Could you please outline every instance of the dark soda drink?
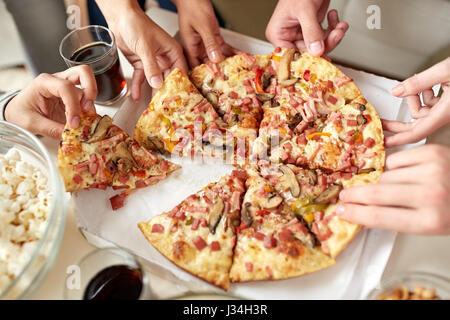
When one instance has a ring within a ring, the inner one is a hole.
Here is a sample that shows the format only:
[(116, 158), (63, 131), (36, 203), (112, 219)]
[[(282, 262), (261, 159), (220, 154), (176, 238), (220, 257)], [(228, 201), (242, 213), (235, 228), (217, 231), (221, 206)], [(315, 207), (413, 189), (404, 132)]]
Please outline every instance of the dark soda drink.
[(104, 269), (94, 276), (88, 284), (84, 293), (84, 300), (138, 300), (141, 294), (143, 287), (143, 275), (140, 269), (131, 267), (126, 265), (115, 265)]
[(126, 82), (123, 76), (120, 66), (120, 62), (117, 54), (113, 55), (107, 53), (112, 48), (108, 44), (101, 42), (97, 42), (86, 45), (74, 52), (70, 58), (70, 60), (79, 63), (87, 63), (93, 70), (97, 84), (98, 94), (96, 100), (98, 103), (112, 101), (121, 94), (126, 85)]

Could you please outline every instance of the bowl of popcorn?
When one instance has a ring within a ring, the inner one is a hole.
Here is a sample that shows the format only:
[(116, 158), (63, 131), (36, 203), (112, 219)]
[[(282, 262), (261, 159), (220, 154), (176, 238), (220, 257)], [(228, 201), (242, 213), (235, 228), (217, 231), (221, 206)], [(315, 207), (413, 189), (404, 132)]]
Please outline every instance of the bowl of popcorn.
[(45, 147), (37, 137), (17, 126), (0, 120), (0, 299), (23, 299), (30, 298), (32, 293), (39, 285), (53, 265), (59, 249), (64, 231), (65, 217), (65, 193), (63, 184), (58, 172)]
[(450, 279), (445, 277), (424, 272), (411, 271), (396, 275), (382, 282), (380, 286), (371, 291), (368, 297), (369, 300), (435, 300), (450, 299)]

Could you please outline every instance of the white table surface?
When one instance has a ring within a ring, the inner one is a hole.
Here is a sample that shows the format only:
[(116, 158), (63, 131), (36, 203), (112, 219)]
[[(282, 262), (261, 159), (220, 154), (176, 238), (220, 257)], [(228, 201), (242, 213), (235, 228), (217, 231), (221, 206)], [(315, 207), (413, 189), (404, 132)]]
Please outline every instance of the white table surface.
[[(403, 234), (399, 234), (395, 243), (393, 250), (382, 279), (386, 279), (394, 275), (407, 271), (423, 271), (444, 276), (450, 277), (450, 236), (418, 236)], [(74, 211), (69, 206), (67, 213), (65, 231), (60, 251), (54, 266), (47, 277), (33, 295), (31, 299), (62, 299), (67, 267), (76, 263), (84, 256), (96, 248), (88, 242), (78, 229)], [(148, 15), (170, 34), (174, 35), (178, 29), (176, 14), (157, 8), (149, 9)], [(450, 145), (450, 125), (433, 134), (427, 141)], [(97, 113), (113, 115), (117, 111), (119, 106), (107, 107), (97, 106)], [(127, 78), (131, 77), (132, 67), (121, 57), (122, 67)], [(45, 144), (49, 147), (55, 158), (56, 143), (45, 139)]]

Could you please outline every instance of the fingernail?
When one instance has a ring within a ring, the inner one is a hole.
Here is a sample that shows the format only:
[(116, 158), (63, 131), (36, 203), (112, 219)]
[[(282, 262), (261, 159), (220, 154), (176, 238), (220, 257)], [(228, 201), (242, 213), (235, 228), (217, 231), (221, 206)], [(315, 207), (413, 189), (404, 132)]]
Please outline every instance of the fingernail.
[(333, 41), (336, 45), (337, 44), (340, 42), (341, 38), (338, 36), (334, 36)]
[(344, 213), (345, 209), (343, 205), (340, 205), (336, 206), (336, 214), (338, 215), (342, 215)]
[(75, 129), (79, 127), (80, 121), (80, 117), (78, 116), (74, 116), (72, 119), (70, 124), (73, 129)]
[(150, 85), (154, 88), (160, 88), (162, 85), (162, 77), (160, 76), (153, 76), (150, 80)]
[(323, 41), (315, 41), (317, 42), (310, 43), (309, 46), (309, 50), (312, 54), (317, 55), (321, 53), (323, 48)]
[(211, 52), (211, 55), (213, 62), (217, 62), (216, 63), (220, 61), (221, 59), (221, 54), (217, 51), (215, 50)]
[(87, 100), (84, 104), (83, 106), (83, 110), (86, 111), (93, 111), (94, 109), (94, 105), (92, 101), (91, 100)]
[(392, 95), (397, 96), (402, 96), (404, 92), (404, 88), (403, 84), (400, 84), (398, 85), (392, 89)]

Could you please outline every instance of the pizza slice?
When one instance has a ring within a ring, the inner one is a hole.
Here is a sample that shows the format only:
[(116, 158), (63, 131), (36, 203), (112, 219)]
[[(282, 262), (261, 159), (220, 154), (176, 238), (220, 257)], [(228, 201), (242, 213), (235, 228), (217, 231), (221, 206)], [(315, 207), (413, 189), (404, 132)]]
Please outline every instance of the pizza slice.
[(230, 57), (217, 64), (209, 62), (201, 65), (193, 69), (189, 75), (195, 85), (214, 107), (227, 125), (227, 128), (237, 137), (256, 136), (262, 116), (262, 111), (261, 107), (271, 99), (270, 93), (264, 93), (264, 89), (270, 85), (269, 78), (274, 74), (274, 70), (271, 66), (269, 59), (271, 55), (253, 55), (245, 53), (240, 54)]
[(178, 266), (190, 273), (208, 282), (225, 290), (229, 288), (229, 272), (233, 259), (233, 251), (236, 241), (236, 228), (240, 222), (241, 203), (245, 188), (246, 173), (242, 170), (235, 170), (230, 174), (221, 178), (217, 183), (213, 183), (187, 198), (170, 211), (154, 217), (147, 222), (138, 223), (139, 227), (149, 242), (161, 253)]
[[(336, 261), (321, 250), (314, 235), (310, 232), (303, 222), (296, 217), (293, 211), (280, 193), (273, 187), (269, 181), (262, 176), (257, 167), (252, 167), (247, 172), (249, 176), (246, 183), (248, 189), (244, 197), (241, 213), (241, 219), (233, 263), (230, 272), (230, 278), (232, 282), (238, 282), (255, 280), (284, 279), (298, 276), (319, 270), (333, 265)], [(300, 192), (298, 189), (292, 192)]]
[(318, 169), (307, 169), (291, 165), (279, 165), (260, 162), (260, 175), (266, 179), (270, 187), (280, 194), (299, 220), (303, 222), (310, 232), (314, 235), (316, 242), (324, 252), (334, 258), (354, 238), (361, 229), (359, 225), (344, 221), (336, 217), (335, 206), (339, 201), (339, 194), (342, 189), (352, 186), (378, 182), (380, 171), (375, 171), (357, 174), (340, 172), (328, 173)]
[[(232, 142), (228, 144), (227, 135), (226, 126), (213, 107), (198, 91), (184, 73), (176, 67), (166, 78), (162, 86), (156, 93), (148, 107), (143, 113), (139, 119), (134, 132), (134, 138), (142, 145), (148, 149), (166, 154), (172, 153), (190, 157), (201, 154), (207, 149), (212, 150), (217, 149), (217, 154), (221, 155)], [(210, 152), (213, 157), (214, 152)]]
[(366, 101), (352, 79), (344, 75), (340, 70), (324, 59), (312, 56), (305, 52), (301, 53), (293, 49), (277, 49), (273, 53), (271, 58), (277, 79), (273, 80), (274, 88), (269, 88), (274, 94), (270, 108), (264, 108), (264, 117), (261, 123), (257, 147), (258, 152), (265, 151), (270, 154), (270, 159), (274, 162), (280, 162), (333, 171), (357, 172), (371, 170), (382, 170), (384, 161), (383, 133), (380, 120), (373, 106)]
[[(180, 167), (146, 150), (117, 126), (112, 123), (112, 119), (106, 115), (102, 117), (94, 112), (82, 112), (81, 117), (81, 125), (76, 129), (71, 129), (67, 127), (64, 131), (58, 152), (58, 168), (63, 179), (67, 192), (91, 188), (106, 189), (109, 185), (116, 189), (124, 188), (130, 190), (153, 184), (163, 179), (173, 171)], [(118, 208), (118, 197), (111, 201), (114, 209)]]

